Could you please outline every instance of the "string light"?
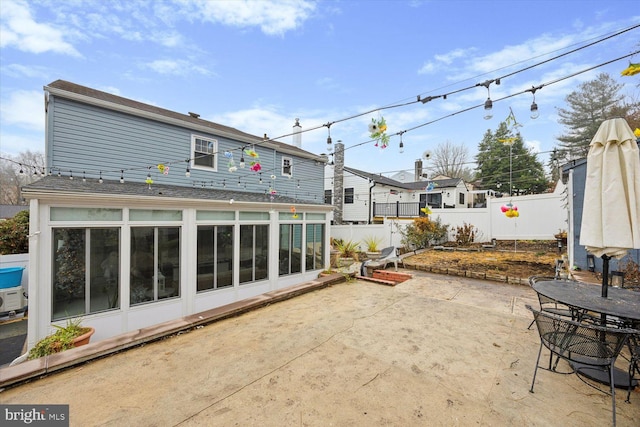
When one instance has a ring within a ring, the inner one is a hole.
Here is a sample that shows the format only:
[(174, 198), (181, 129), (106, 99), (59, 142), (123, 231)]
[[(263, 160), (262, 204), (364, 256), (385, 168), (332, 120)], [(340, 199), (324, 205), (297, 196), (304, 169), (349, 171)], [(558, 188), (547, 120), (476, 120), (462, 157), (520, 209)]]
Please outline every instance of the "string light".
[(124, 183), (125, 182), (124, 177), (124, 170), (121, 170), (120, 183)]
[[(611, 63), (618, 60), (623, 59), (638, 53), (639, 52), (632, 52), (632, 53), (606, 62), (572, 74), (568, 76), (562, 77), (553, 81), (544, 84), (534, 89), (538, 89), (544, 86), (553, 84), (562, 81), (580, 74)], [(537, 105), (535, 102), (535, 91), (530, 89), (525, 91), (506, 96), (502, 98), (496, 99), (498, 101), (512, 97), (525, 92), (530, 91), (534, 97), (532, 105), (531, 104), (532, 119), (534, 114), (537, 110)], [(480, 106), (475, 106), (457, 112), (453, 114), (440, 118), (430, 122), (425, 123), (403, 131), (413, 130), (418, 128), (432, 123), (462, 112), (468, 111), (469, 110)], [(480, 84), (475, 85), (477, 86), (481, 85), (487, 87), (488, 95), (487, 101), (489, 101), (491, 106), (493, 102), (490, 97), (489, 84), (494, 81), (496, 84), (500, 84), (500, 79), (495, 79), (497, 80), (487, 82)], [(323, 126), (327, 126), (329, 133), (329, 139), (330, 137), (330, 125), (337, 122), (334, 121), (325, 125), (319, 126), (314, 129), (316, 129)], [(518, 72), (526, 70), (533, 67), (528, 67), (523, 70), (517, 71), (502, 77), (512, 76)], [(387, 108), (391, 108), (402, 105), (393, 105), (395, 106), (381, 107), (382, 109)], [(361, 143), (348, 148), (354, 148), (357, 146), (365, 144)], [(52, 175), (52, 169), (54, 168), (49, 168), (49, 175)], [(121, 180), (124, 180), (123, 174), (124, 170), (122, 170)], [(459, 90), (454, 92), (450, 92), (449, 94), (456, 93), (462, 90)], [(436, 97), (445, 97), (446, 95), (439, 95)], [(43, 174), (46, 174), (46, 171), (43, 167)], [(58, 170), (58, 176), (61, 176), (60, 170)], [(421, 101), (419, 96), (416, 102)], [(338, 121), (348, 120), (349, 118), (343, 119)], [(187, 165), (187, 172), (189, 172), (189, 168)], [(630, 29), (632, 29), (639, 26), (635, 26)], [(542, 63), (550, 62), (548, 60)], [(381, 108), (377, 108), (376, 110), (380, 110)], [(485, 102), (485, 108), (487, 103)], [(409, 105), (407, 104), (401, 104), (404, 105)], [(436, 98), (435, 96), (431, 98)], [(537, 117), (539, 116), (539, 111)], [(308, 131), (312, 129), (307, 129)], [(581, 48), (576, 50), (583, 49)], [(533, 65), (535, 66), (539, 64)], [(493, 115), (491, 112), (491, 116)], [(184, 174), (188, 176), (190, 175)]]
[(490, 97), (490, 84), (495, 82), (498, 86), (500, 83), (500, 79), (495, 80), (488, 80), (482, 83), (478, 83), (477, 86), (484, 86), (487, 90), (487, 95), (488, 93), (487, 99), (484, 104), (484, 109), (485, 113), (483, 117), (486, 121), (493, 117), (492, 108), (493, 103)]
[(82, 181), (85, 182), (86, 182), (86, 173), (87, 172), (83, 171), (83, 176)]
[(526, 90), (531, 92), (533, 97), (533, 101), (530, 108), (530, 115), (531, 119), (537, 119), (539, 116), (538, 106), (535, 99), (535, 92), (543, 86), (539, 86), (537, 87), (533, 86), (531, 87), (533, 88)]
[(101, 170), (99, 174), (99, 178), (98, 182), (101, 184), (103, 183), (102, 172)]
[(333, 150), (332, 141), (330, 133), (330, 128), (332, 124), (333, 123), (328, 123), (326, 124), (328, 132), (327, 143), (327, 152), (329, 152), (329, 153)]
[(404, 146), (402, 136), (404, 132), (403, 130), (401, 133), (400, 131), (400, 138), (399, 149), (399, 153), (404, 153)]

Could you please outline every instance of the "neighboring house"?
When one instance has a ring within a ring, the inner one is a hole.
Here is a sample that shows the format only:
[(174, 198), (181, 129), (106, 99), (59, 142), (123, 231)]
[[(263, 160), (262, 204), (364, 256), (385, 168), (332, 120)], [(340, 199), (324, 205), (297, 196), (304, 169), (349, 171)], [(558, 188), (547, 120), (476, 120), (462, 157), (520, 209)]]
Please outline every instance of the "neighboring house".
[[(472, 192), (461, 178), (437, 177), (433, 179), (422, 179), (418, 181), (402, 181), (348, 167), (341, 163), (342, 156), (336, 155), (336, 163), (325, 167), (325, 203), (336, 206), (335, 223), (351, 223), (356, 224), (381, 223), (386, 218), (414, 218), (426, 215), (420, 210), (427, 205), (432, 209), (486, 207), (486, 191)], [(416, 173), (411, 176), (421, 176), (421, 166), (416, 161)], [(336, 144), (336, 154), (340, 153), (343, 148), (342, 144)], [(480, 200), (480, 195), (485, 203), (473, 203), (473, 200)]]
[[(588, 270), (587, 257), (588, 254), (584, 246), (580, 245), (580, 239), (584, 201), (584, 196), (586, 179), (587, 159), (583, 158), (569, 162), (562, 167), (562, 178), (568, 188), (568, 194), (573, 196), (568, 199), (568, 222), (569, 226), (568, 235), (568, 255), (570, 265), (584, 270)], [(640, 250), (636, 249), (629, 251), (628, 255), (635, 263), (640, 264)], [(595, 271), (602, 272), (603, 262), (601, 258), (594, 257)], [(610, 271), (619, 270), (618, 260), (611, 258), (609, 266)]]
[[(82, 316), (85, 324), (96, 328), (95, 338), (102, 339), (207, 310), (315, 278), (329, 261), (328, 231), (332, 207), (323, 203), (323, 172), (326, 159), (289, 144), (267, 140), (199, 118), (196, 113), (182, 114), (60, 80), (45, 86), (47, 176), (22, 190), (30, 205), (29, 347), (51, 332), (51, 325), (62, 323), (69, 317)], [(261, 172), (250, 170), (250, 161), (259, 161)]]
[(25, 210), (29, 210), (29, 206), (25, 205), (10, 205), (2, 204), (0, 207), (0, 220), (3, 220), (12, 218), (18, 213)]

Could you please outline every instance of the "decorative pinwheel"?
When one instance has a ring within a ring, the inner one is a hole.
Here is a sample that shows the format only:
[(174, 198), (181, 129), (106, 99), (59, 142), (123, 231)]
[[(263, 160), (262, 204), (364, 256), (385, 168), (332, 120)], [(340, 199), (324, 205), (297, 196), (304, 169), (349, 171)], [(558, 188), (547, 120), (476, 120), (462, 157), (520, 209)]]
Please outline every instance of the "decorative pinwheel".
[(257, 152), (255, 150), (251, 149), (245, 149), (244, 152), (251, 160), (250, 163), (250, 170), (255, 171), (253, 172), (258, 172), (261, 170), (261, 166), (259, 162), (259, 156)]
[(623, 76), (632, 76), (636, 74), (640, 73), (640, 63), (632, 63), (630, 62), (628, 67), (621, 72), (622, 77)]
[(501, 206), (501, 210), (508, 218), (512, 218), (519, 217), (519, 214), (517, 206), (516, 206), (511, 203), (506, 203), (508, 204)]
[(376, 139), (376, 147), (380, 146), (383, 149), (387, 147), (389, 142), (390, 137), (386, 134), (387, 126), (385, 119), (381, 116), (378, 120), (372, 118), (371, 122), (368, 127), (370, 134), (371, 139)]

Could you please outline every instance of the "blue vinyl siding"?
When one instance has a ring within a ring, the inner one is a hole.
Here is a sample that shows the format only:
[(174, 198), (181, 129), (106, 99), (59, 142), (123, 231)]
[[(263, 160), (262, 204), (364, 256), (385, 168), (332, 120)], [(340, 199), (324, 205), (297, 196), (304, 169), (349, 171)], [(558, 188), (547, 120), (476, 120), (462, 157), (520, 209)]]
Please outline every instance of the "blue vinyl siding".
[[(246, 169), (239, 169), (240, 148), (248, 144), (198, 130), (194, 130), (70, 100), (51, 96), (48, 110), (49, 142), (49, 167), (65, 176), (71, 173), (80, 180), (85, 173), (87, 179), (98, 179), (101, 170), (103, 179), (118, 180), (123, 169), (126, 181), (144, 182), (150, 172), (154, 183), (222, 189), (223, 179), (227, 190), (255, 192), (266, 192), (273, 186), (278, 194), (310, 201), (323, 201), (323, 164), (316, 165), (314, 161), (289, 154), (276, 153), (272, 148), (255, 146), (262, 168), (262, 184), (258, 183), (261, 175), (249, 170), (249, 159), (245, 155)], [(190, 179), (185, 176), (187, 161), (191, 157), (191, 138), (193, 134), (218, 141), (217, 172), (191, 168)], [(291, 179), (281, 176), (282, 156), (293, 158), (294, 174)], [(238, 171), (232, 173), (228, 171), (228, 160), (223, 153), (227, 150), (232, 151)], [(156, 169), (159, 163), (170, 167), (169, 173), (165, 176)], [(270, 178), (272, 174), (276, 176), (274, 183)]]

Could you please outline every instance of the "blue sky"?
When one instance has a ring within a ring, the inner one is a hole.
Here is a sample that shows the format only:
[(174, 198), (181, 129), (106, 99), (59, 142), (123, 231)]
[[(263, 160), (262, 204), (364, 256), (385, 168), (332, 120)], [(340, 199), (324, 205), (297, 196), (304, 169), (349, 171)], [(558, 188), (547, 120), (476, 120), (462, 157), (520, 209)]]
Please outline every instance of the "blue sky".
[[(520, 131), (526, 143), (541, 154), (538, 159), (545, 162), (564, 128), (557, 122), (557, 108), (565, 106), (564, 96), (603, 71), (625, 85), (625, 93), (639, 99), (638, 77), (620, 77), (630, 60), (640, 63), (640, 54), (544, 87), (535, 93), (541, 117), (529, 119), (531, 92), (494, 103), (494, 118), (484, 121), (482, 108), (439, 119), (484, 102), (488, 95), (485, 87), (477, 87), (425, 103), (418, 103), (346, 119), (380, 107), (448, 93), (509, 74), (640, 23), (637, 1), (604, 0), (600, 1), (317, 1), (303, 0), (256, 1), (160, 0), (34, 1), (0, 0), (0, 155), (14, 155), (26, 149), (44, 151), (43, 86), (59, 78), (182, 113), (195, 112), (207, 119), (253, 134), (279, 138), (288, 143), (295, 118), (299, 118), (304, 131), (331, 122), (332, 141), (343, 140), (346, 165), (378, 174), (413, 169), (414, 160), (444, 141), (467, 146), (472, 159), (487, 128), (495, 130), (511, 109), (522, 126)], [(640, 28), (542, 65), (502, 79), (500, 86), (490, 85), (492, 100), (565, 77), (640, 49)], [(390, 146), (383, 150), (369, 143), (368, 124), (372, 118), (385, 117), (391, 137)], [(301, 147), (318, 154), (326, 151), (327, 128), (304, 132)], [(403, 134), (404, 154), (398, 151), (399, 137), (394, 133), (414, 128)]]

